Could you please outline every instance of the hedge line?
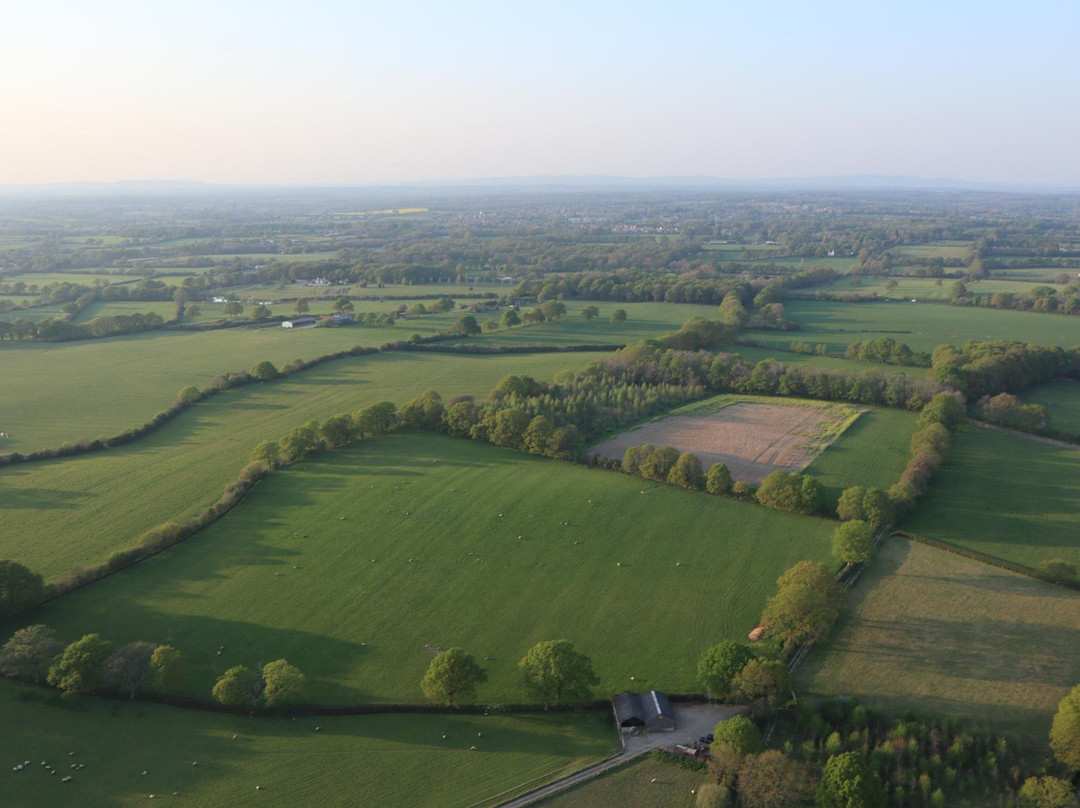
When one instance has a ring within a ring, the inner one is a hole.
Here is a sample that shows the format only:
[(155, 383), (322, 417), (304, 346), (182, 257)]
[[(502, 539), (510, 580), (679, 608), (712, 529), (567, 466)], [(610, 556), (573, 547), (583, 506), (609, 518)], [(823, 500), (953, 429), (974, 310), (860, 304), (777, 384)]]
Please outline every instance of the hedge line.
[(1042, 575), (1036, 570), (970, 549), (903, 530), (895, 530), (892, 534), (901, 536), (910, 540), (1002, 569), (1052, 584), (1080, 591), (1080, 581), (1055, 579)]
[[(145, 423), (110, 437), (72, 443), (24, 454), (17, 452), (0, 455), (0, 467), (40, 460), (71, 456), (120, 446), (144, 437), (163, 426), (192, 405), (225, 390), (245, 385), (258, 380), (246, 371), (222, 373), (214, 377), (209, 388), (198, 390), (187, 388), (194, 391), (191, 395), (181, 396), (166, 409), (157, 413)], [(279, 371), (279, 376), (286, 376), (325, 362), (351, 356), (358, 356), (377, 353), (378, 349), (355, 346), (350, 349), (320, 356), (309, 360), (297, 360), (286, 365)]]
[(616, 344), (603, 344), (591, 345), (585, 344), (556, 346), (550, 345), (521, 345), (505, 346), (501, 345), (461, 344), (447, 345), (439, 344), (429, 337), (423, 342), (397, 341), (384, 344), (380, 349), (384, 351), (421, 351), (475, 355), (504, 354), (568, 353), (583, 352), (612, 352), (623, 349), (626, 345)]

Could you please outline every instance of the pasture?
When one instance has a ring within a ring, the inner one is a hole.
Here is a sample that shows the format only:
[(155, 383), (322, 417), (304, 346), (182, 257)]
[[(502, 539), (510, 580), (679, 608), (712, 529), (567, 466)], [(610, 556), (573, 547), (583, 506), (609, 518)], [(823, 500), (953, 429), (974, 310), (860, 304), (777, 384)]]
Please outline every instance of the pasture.
[(535, 803), (544, 808), (662, 808), (693, 808), (696, 804), (695, 790), (706, 780), (706, 776), (646, 757), (615, 768), (566, 791)]
[(910, 531), (1034, 568), (1042, 560), (1061, 557), (1080, 566), (1080, 448), (1072, 450), (1041, 443), (1027, 438), (969, 426), (955, 436), (951, 458), (936, 474), (927, 493), (901, 526)]
[(721, 396), (681, 408), (670, 415), (636, 427), (592, 447), (590, 454), (621, 460), (628, 448), (645, 444), (674, 447), (681, 452), (691, 452), (697, 456), (705, 469), (720, 461), (726, 464), (734, 479), (758, 483), (770, 472), (777, 469), (796, 471), (806, 466), (817, 451), (821, 451), (857, 417), (857, 412), (852, 406), (780, 398)]
[(738, 345), (734, 346), (724, 346), (723, 351), (741, 356), (746, 362), (755, 363), (764, 360), (774, 360), (786, 365), (808, 367), (827, 372), (842, 372), (854, 374), (877, 371), (887, 376), (897, 374), (908, 376), (914, 378), (924, 378), (927, 372), (925, 368), (862, 362), (835, 357), (796, 353), (789, 350), (790, 342), (786, 345), (769, 348)]
[(1069, 347), (1080, 345), (1080, 318), (1066, 316), (1004, 310), (949, 306), (944, 304), (914, 304), (902, 302), (875, 302), (853, 303), (796, 300), (785, 302), (786, 316), (801, 326), (798, 332), (750, 331), (745, 335), (769, 348), (785, 350), (794, 339), (812, 344), (826, 343), (830, 353), (841, 354), (851, 342), (888, 336), (907, 344), (914, 350), (930, 352), (940, 344), (949, 343), (959, 346), (968, 340), (1017, 340), (1036, 344)]
[(947, 259), (963, 259), (974, 246), (972, 242), (961, 240), (955, 240), (918, 244), (901, 245), (889, 251), (902, 257), (928, 259), (938, 258)]
[(1026, 403), (1033, 403), (1045, 405), (1049, 414), (1050, 426), (1054, 430), (1080, 437), (1080, 381), (1065, 379), (1045, 384), (1034, 386), (1022, 392), (1018, 397)]
[(5, 627), (9, 632), (29, 622), (50, 624), (67, 640), (93, 630), (119, 643), (140, 639), (173, 643), (188, 659), (184, 693), (206, 698), (217, 673), (230, 666), (284, 657), (302, 668), (309, 678), (308, 700), (320, 703), (421, 702), (419, 683), (436, 649), (459, 646), (476, 656), (490, 677), (477, 693), (482, 704), (507, 704), (534, 700), (520, 683), (517, 661), (539, 640), (565, 638), (591, 657), (601, 682), (595, 693), (601, 699), (631, 684), (679, 693), (700, 693), (695, 666), (702, 650), (722, 639), (742, 639), (754, 625), (779, 573), (801, 559), (827, 560), (833, 523), (463, 440), (423, 433), (402, 433), (362, 442), (269, 476), (229, 515), (168, 551), (58, 600)]
[(845, 488), (855, 485), (885, 489), (899, 480), (909, 458), (909, 443), (916, 426), (917, 414), (883, 407), (865, 410), (824, 452), (817, 455), (804, 470), (825, 484), (830, 505), (835, 506), (840, 494)]
[[(115, 808), (164, 802), (220, 808), (242, 805), (297, 806), (407, 805), (488, 807), (605, 758), (617, 744), (608, 714), (595, 713), (571, 715), (387, 715), (257, 718), (86, 698), (65, 701), (48, 691), (3, 680), (0, 685), (4, 730), (0, 737), (4, 805), (77, 805), (87, 808)], [(19, 773), (10, 770), (28, 759), (31, 764)], [(42, 760), (54, 767), (54, 775), (41, 765)]]
[[(447, 398), (464, 393), (484, 397), (508, 373), (529, 373), (540, 379), (549, 379), (561, 369), (574, 369), (604, 354), (559, 354), (468, 356), (421, 353), (383, 353), (333, 361), (286, 378), (226, 391), (194, 406), (149, 436), (123, 447), (66, 458), (0, 468), (0, 556), (17, 559), (49, 578), (69, 571), (72, 566), (99, 562), (117, 550), (131, 545), (140, 533), (165, 521), (194, 513), (216, 500), (225, 484), (233, 480), (260, 439), (276, 439), (310, 419), (321, 419), (338, 412), (349, 412), (383, 399), (402, 404), (433, 387)], [(151, 412), (132, 410), (122, 396), (115, 404), (115, 388), (99, 409), (80, 410), (78, 392), (68, 393), (69, 416), (58, 416), (65, 440), (81, 434), (111, 434), (146, 419)], [(107, 423), (116, 427), (91, 431), (87, 426)], [(0, 439), (0, 445), (9, 450), (15, 439)], [(134, 379), (131, 367), (114, 371)], [(112, 410), (123, 410), (123, 419)]]
[(976, 721), (999, 732), (1023, 733), (1043, 744), (1059, 700), (1080, 678), (1080, 594), (894, 536), (885, 543), (856, 587), (835, 633), (826, 645), (814, 649), (796, 675), (799, 692), (812, 697), (849, 696), (869, 705), (879, 704), (898, 712), (910, 710), (927, 715), (948, 715)]
[[(913, 278), (897, 276), (887, 277), (858, 277), (844, 276), (830, 283), (793, 291), (791, 296), (802, 298), (814, 298), (818, 291), (829, 294), (848, 293), (867, 295), (876, 294), (880, 297), (896, 299), (936, 300), (946, 301), (952, 298), (951, 287), (955, 280), (947, 278), (941, 279)], [(1053, 283), (1037, 283), (1021, 280), (1001, 280), (992, 278), (986, 280), (972, 281), (965, 284), (970, 295), (989, 296), (997, 293), (1028, 294), (1038, 285), (1049, 286), (1059, 291), (1064, 289), (1064, 285)], [(891, 282), (896, 283), (892, 289), (886, 285)]]

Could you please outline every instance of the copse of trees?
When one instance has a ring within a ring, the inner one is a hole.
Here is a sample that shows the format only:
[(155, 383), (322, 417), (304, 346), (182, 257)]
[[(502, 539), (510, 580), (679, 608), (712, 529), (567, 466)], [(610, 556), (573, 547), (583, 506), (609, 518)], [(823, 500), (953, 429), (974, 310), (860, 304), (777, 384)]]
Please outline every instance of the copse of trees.
[(306, 678), (300, 669), (290, 664), (283, 658), (266, 664), (260, 669), (241, 665), (228, 668), (216, 681), (211, 691), (215, 700), (226, 707), (254, 709), (263, 706), (270, 708), (281, 706), (297, 699), (306, 687)]
[(884, 363), (901, 366), (931, 367), (931, 355), (924, 353), (915, 353), (907, 344), (899, 342), (891, 337), (883, 337), (865, 341), (857, 341), (850, 344), (845, 351), (845, 358), (855, 361)]
[(763, 479), (755, 494), (756, 499), (760, 504), (780, 510), (811, 515), (821, 514), (826, 504), (826, 494), (824, 486), (815, 478), (809, 475), (787, 472), (779, 469), (771, 472)]
[(875, 531), (892, 526), (896, 519), (896, 506), (888, 493), (876, 488), (864, 488), (860, 486), (853, 486), (843, 491), (839, 498), (836, 511), (838, 518), (844, 521), (851, 520), (859, 520), (865, 522)]
[(1043, 404), (1026, 404), (1010, 393), (1002, 393), (995, 396), (985, 396), (979, 400), (975, 406), (976, 417), (989, 423), (1028, 432), (1036, 432), (1047, 429), (1050, 425), (1048, 410)]
[(723, 641), (703, 652), (698, 663), (698, 679), (711, 697), (723, 699), (731, 693), (733, 681), (747, 663), (755, 657), (754, 650), (747, 645), (730, 641)]

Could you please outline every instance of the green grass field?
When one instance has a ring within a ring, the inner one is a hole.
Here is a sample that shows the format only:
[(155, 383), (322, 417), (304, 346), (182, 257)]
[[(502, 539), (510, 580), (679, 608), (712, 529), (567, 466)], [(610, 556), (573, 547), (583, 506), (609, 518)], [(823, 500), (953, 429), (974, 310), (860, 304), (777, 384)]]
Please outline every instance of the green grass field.
[(601, 683), (596, 693), (603, 698), (634, 683), (675, 693), (697, 693), (696, 660), (704, 648), (722, 639), (741, 639), (754, 625), (779, 573), (801, 559), (827, 560), (833, 523), (462, 440), (428, 434), (397, 434), (339, 450), (268, 477), (231, 514), (167, 552), (48, 604), (20, 622), (46, 622), (68, 639), (93, 630), (119, 642), (141, 639), (172, 642), (190, 660), (185, 692), (204, 696), (223, 667), (285, 657), (308, 673), (310, 700), (326, 703), (422, 701), (418, 684), (432, 657), (430, 648), (461, 646), (481, 660), (491, 679), (477, 693), (481, 703), (502, 704), (528, 700), (515, 664), (536, 641), (566, 637), (592, 658)]
[(954, 259), (962, 259), (969, 252), (973, 245), (970, 241), (943, 241), (925, 244), (902, 245), (891, 249), (892, 253), (905, 257), (929, 259), (933, 258)]
[(806, 696), (851, 696), (868, 705), (881, 704), (896, 711), (911, 710), (927, 715), (948, 715), (974, 720), (1001, 732), (1025, 733), (1043, 744), (1059, 700), (1080, 678), (1080, 594), (903, 539), (889, 539), (851, 593), (851, 601), (834, 636), (826, 645), (813, 651), (797, 674), (797, 687)]
[(887, 375), (899, 374), (916, 378), (924, 378), (927, 372), (925, 368), (913, 367), (903, 367), (874, 363), (860, 362), (834, 357), (795, 353), (788, 350), (791, 342), (771, 348), (763, 348), (743, 346), (735, 346), (725, 347), (722, 351), (739, 354), (746, 362), (754, 363), (767, 359), (771, 359), (786, 365), (812, 368), (825, 371), (833, 371), (860, 374), (868, 371), (877, 370)]
[(1020, 394), (1020, 398), (1025, 402), (1046, 405), (1049, 415), (1051, 428), (1064, 433), (1080, 436), (1080, 382), (1066, 379), (1032, 387)]
[[(260, 439), (277, 439), (309, 419), (321, 419), (338, 412), (351, 412), (374, 401), (389, 400), (402, 404), (433, 387), (447, 398), (462, 394), (485, 396), (508, 373), (529, 373), (540, 379), (550, 379), (559, 369), (574, 369), (604, 354), (560, 354), (468, 356), (421, 353), (386, 353), (334, 361), (271, 383), (250, 385), (222, 393), (193, 407), (151, 435), (121, 448), (0, 469), (0, 557), (14, 557), (50, 578), (68, 571), (73, 566), (99, 562), (116, 550), (131, 545), (137, 536), (158, 523), (195, 512), (216, 500), (224, 486), (234, 478)], [(129, 412), (118, 428), (144, 420), (149, 413)], [(83, 425), (80, 431), (65, 434), (99, 434)], [(0, 443), (6, 450), (13, 441), (5, 438)]]
[(875, 408), (862, 413), (854, 423), (832, 444), (805, 468), (804, 472), (818, 478), (826, 487), (830, 504), (834, 507), (840, 494), (845, 488), (856, 485), (886, 489), (898, 480), (909, 458), (909, 443), (916, 424), (916, 414), (908, 412), (882, 408)]
[(7, 275), (0, 277), (0, 283), (14, 283), (20, 280), (28, 285), (35, 284), (40, 287), (47, 284), (68, 283), (90, 286), (98, 280), (110, 285), (117, 284), (129, 284), (138, 281), (141, 276), (102, 273), (98, 270), (87, 269), (87, 270), (73, 270), (66, 272), (30, 272), (13, 275)]
[(695, 791), (705, 780), (705, 775), (681, 769), (669, 764), (658, 762), (646, 757), (614, 769), (558, 795), (540, 801), (536, 804), (547, 808), (694, 808), (696, 801)]
[[(0, 789), (5, 806), (79, 805), (88, 808), (116, 808), (162, 803), (224, 808), (241, 805), (290, 806), (453, 806), (486, 808), (604, 758), (618, 745), (607, 714), (501, 716), (497, 715), (382, 715), (303, 718), (256, 718), (183, 710), (164, 706), (83, 699), (65, 701), (47, 691), (4, 681), (0, 681), (0, 711), (4, 715), (0, 749), (4, 764)], [(19, 773), (10, 770), (28, 759), (32, 763)], [(42, 761), (53, 766), (57, 774), (49, 774)]]
[(952, 457), (934, 478), (928, 492), (901, 527), (912, 532), (955, 544), (1030, 567), (1048, 558), (1063, 558), (1080, 565), (1080, 449), (1070, 450), (1007, 434), (971, 427), (960, 432), (954, 439)]
[(1006, 310), (957, 307), (941, 304), (915, 304), (899, 302), (851, 303), (797, 300), (785, 302), (787, 317), (801, 325), (801, 330), (796, 332), (758, 331), (747, 332), (746, 336), (763, 343), (768, 347), (788, 348), (793, 340), (814, 344), (826, 343), (830, 353), (842, 353), (851, 342), (890, 336), (917, 351), (931, 351), (940, 344), (949, 343), (959, 346), (968, 340), (1019, 340), (1036, 344), (1069, 347), (1080, 345), (1080, 318)]
[[(818, 291), (831, 294), (843, 293), (872, 294), (893, 299), (948, 300), (952, 297), (951, 290), (953, 279), (941, 279), (940, 285), (935, 279), (899, 277), (863, 277), (856, 279), (846, 275), (830, 283), (793, 291), (793, 297), (814, 298)], [(1030, 281), (989, 279), (966, 283), (969, 294), (987, 296), (999, 293), (1027, 294), (1038, 285), (1047, 285), (1060, 291), (1064, 286), (1054, 283), (1038, 284)], [(885, 285), (894, 280), (897, 286), (891, 289)]]
[(1077, 273), (1075, 269), (1067, 269), (1060, 267), (1049, 266), (1043, 267), (1007, 268), (990, 270), (990, 278), (1013, 278), (1030, 281), (1053, 282), (1063, 273), (1072, 278), (1077, 278)]

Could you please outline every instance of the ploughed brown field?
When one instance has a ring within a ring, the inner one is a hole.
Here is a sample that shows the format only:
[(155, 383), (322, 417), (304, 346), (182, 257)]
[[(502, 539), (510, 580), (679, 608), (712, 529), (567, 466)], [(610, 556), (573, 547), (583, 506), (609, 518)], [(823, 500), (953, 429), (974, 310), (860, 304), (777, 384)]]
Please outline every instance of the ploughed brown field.
[(736, 403), (708, 415), (674, 416), (640, 426), (593, 447), (589, 454), (622, 459), (628, 447), (647, 444), (672, 446), (682, 452), (691, 452), (697, 456), (705, 469), (718, 462), (726, 463), (734, 479), (758, 483), (773, 470), (780, 469), (790, 471), (802, 469), (811, 461), (821, 444), (834, 437), (822, 438), (824, 424), (836, 421), (836, 414), (829, 408), (748, 403)]

